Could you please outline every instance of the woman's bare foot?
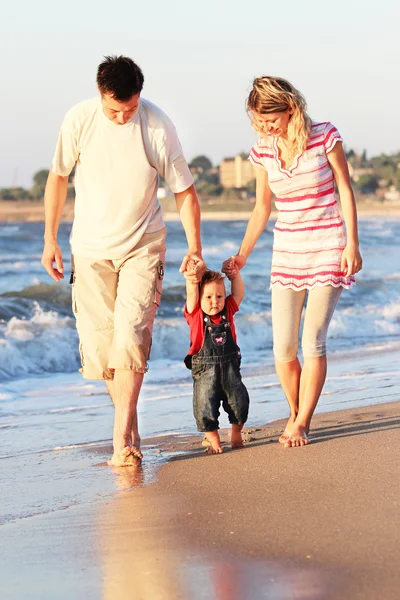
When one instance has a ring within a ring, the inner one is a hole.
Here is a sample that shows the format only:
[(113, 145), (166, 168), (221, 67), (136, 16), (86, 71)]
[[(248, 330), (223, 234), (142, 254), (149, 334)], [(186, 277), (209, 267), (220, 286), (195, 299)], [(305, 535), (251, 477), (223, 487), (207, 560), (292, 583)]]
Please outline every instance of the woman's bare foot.
[(231, 448), (233, 449), (238, 448), (242, 448), (243, 446), (243, 441), (241, 432), (243, 428), (243, 424), (239, 425), (235, 424), (232, 424), (231, 435)]
[(296, 417), (297, 416), (291, 415), (289, 418), (284, 430), (279, 438), (279, 443), (284, 444), (287, 442), (290, 437), (291, 433)]
[(132, 446), (126, 446), (119, 452), (114, 452), (112, 458), (106, 463), (110, 466), (121, 467), (132, 466), (136, 466), (141, 464), (142, 458), (143, 456), (139, 448)]
[(288, 438), (284, 443), (284, 447), (298, 447), (308, 445), (310, 441), (307, 435), (306, 428), (302, 426), (293, 426), (291, 430), (290, 434)]
[(220, 437), (218, 431), (213, 431), (209, 432), (205, 432), (205, 436), (210, 445), (206, 451), (210, 454), (215, 454), (222, 453), (223, 451), (221, 444)]

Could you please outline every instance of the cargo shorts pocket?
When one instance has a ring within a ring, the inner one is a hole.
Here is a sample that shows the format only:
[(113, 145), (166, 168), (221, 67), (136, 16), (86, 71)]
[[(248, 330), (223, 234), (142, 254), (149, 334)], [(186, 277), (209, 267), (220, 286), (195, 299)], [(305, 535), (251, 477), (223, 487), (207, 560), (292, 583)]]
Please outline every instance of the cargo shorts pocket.
[(75, 286), (75, 281), (76, 277), (74, 271), (71, 271), (70, 282), (72, 290), (71, 294), (72, 300), (72, 310), (74, 315), (76, 316), (78, 312), (77, 303), (76, 291)]
[(85, 364), (84, 358), (83, 347), (82, 343), (80, 341), (79, 346), (79, 351), (81, 363), (82, 370)]
[(162, 291), (162, 287), (164, 274), (164, 263), (160, 260), (157, 266), (153, 292), (153, 303), (157, 306), (159, 306), (161, 302)]

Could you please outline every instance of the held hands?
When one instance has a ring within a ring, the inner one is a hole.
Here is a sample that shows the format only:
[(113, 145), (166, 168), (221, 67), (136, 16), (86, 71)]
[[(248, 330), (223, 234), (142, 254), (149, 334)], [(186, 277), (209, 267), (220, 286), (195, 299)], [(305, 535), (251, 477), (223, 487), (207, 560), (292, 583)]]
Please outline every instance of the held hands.
[(246, 259), (243, 255), (239, 255), (232, 256), (228, 259), (223, 262), (221, 271), (226, 274), (227, 278), (231, 281), (236, 277), (239, 271), (246, 263)]
[(200, 254), (188, 252), (184, 257), (181, 265), (179, 271), (184, 274), (185, 278), (192, 283), (199, 283), (201, 280), (205, 271), (206, 271), (206, 266)]
[[(45, 242), (41, 263), (50, 276), (57, 282), (64, 278), (64, 270), (62, 258), (62, 253), (60, 248), (57, 242)], [(56, 268), (52, 267), (54, 262), (56, 263)]]
[(341, 271), (344, 273), (345, 277), (349, 277), (354, 274), (358, 272), (362, 269), (362, 258), (360, 254), (358, 246), (348, 244), (343, 251), (341, 261)]

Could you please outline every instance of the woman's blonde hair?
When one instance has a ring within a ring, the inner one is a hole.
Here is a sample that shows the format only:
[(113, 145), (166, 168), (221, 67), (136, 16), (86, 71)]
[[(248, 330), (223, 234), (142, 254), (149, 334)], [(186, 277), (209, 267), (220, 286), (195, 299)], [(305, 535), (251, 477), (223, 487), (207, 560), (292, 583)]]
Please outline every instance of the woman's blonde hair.
[(266, 134), (258, 127), (253, 112), (263, 116), (270, 113), (283, 112), (289, 110), (291, 116), (288, 125), (288, 138), (290, 145), (291, 153), (295, 155), (304, 151), (307, 145), (311, 126), (311, 120), (306, 111), (307, 105), (304, 97), (291, 83), (282, 78), (270, 76), (262, 76), (254, 79), (252, 89), (247, 100), (247, 110), (251, 120), (253, 128), (262, 135)]

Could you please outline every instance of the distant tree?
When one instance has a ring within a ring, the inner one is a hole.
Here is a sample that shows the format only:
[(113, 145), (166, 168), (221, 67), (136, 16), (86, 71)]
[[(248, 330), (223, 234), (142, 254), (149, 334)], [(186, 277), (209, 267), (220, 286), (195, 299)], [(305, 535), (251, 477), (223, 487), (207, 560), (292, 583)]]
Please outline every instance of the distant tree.
[(364, 149), (361, 156), (361, 166), (365, 167), (367, 165), (368, 161), (367, 157), (367, 153), (366, 149)]
[(394, 180), (394, 184), (396, 188), (397, 191), (400, 191), (400, 169), (398, 169), (395, 176)]
[(348, 151), (346, 148), (345, 153), (347, 160), (351, 162), (351, 160), (355, 158), (356, 155), (353, 149), (349, 149)]
[(44, 195), (45, 188), (45, 184), (34, 184), (30, 190), (31, 195), (33, 199), (39, 200), (43, 199)]
[(30, 200), (32, 197), (30, 193), (27, 189), (20, 187), (13, 188), (0, 188), (0, 200), (14, 201), (21, 200)]
[(209, 158), (203, 155), (202, 155), (195, 157), (191, 162), (189, 166), (190, 168), (194, 168), (201, 169), (204, 171), (206, 171), (213, 168), (212, 162), (211, 162)]
[(33, 182), (34, 184), (30, 190), (31, 194), (34, 199), (42, 199), (44, 195), (45, 187), (49, 172), (50, 171), (46, 169), (42, 169), (33, 174)]
[(379, 181), (377, 176), (373, 174), (365, 174), (360, 176), (355, 185), (359, 190), (360, 192), (365, 193), (374, 193), (378, 189), (379, 185)]
[(252, 195), (255, 195), (256, 191), (256, 181), (255, 179), (246, 184), (246, 188), (248, 192)]
[(208, 196), (220, 196), (223, 191), (223, 187), (218, 183), (207, 181), (203, 179), (199, 179), (196, 183), (196, 188), (197, 192), (201, 195)]
[(34, 185), (41, 185), (45, 186), (48, 176), (49, 172), (50, 171), (46, 169), (42, 169), (34, 173), (33, 177), (33, 181)]

